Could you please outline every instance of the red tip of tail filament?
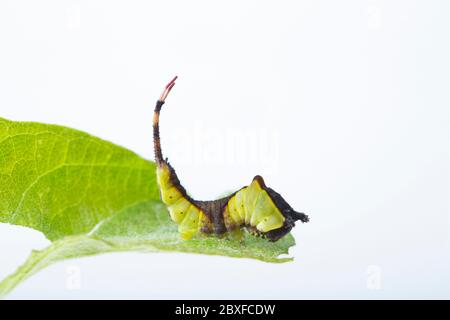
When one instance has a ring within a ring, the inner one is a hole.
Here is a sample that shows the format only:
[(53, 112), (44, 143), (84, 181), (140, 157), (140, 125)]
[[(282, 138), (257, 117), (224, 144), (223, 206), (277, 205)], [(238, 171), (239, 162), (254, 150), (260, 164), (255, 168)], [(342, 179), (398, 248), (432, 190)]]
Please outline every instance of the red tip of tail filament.
[(159, 100), (164, 102), (172, 88), (174, 87), (176, 79), (179, 77), (177, 76), (175, 76), (166, 86), (161, 95)]
[(179, 76), (175, 76), (166, 86), (166, 90), (167, 89), (170, 87), (174, 87), (172, 86), (174, 85), (176, 80), (178, 77)]

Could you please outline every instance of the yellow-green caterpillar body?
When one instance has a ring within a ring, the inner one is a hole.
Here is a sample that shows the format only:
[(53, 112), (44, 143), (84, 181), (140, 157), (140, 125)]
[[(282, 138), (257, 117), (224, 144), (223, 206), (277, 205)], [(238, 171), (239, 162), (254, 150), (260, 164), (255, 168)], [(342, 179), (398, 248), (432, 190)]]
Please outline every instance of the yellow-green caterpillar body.
[(155, 157), (157, 168), (157, 179), (162, 200), (167, 206), (171, 219), (178, 224), (178, 230), (182, 238), (187, 240), (199, 233), (222, 235), (222, 234), (229, 233), (236, 237), (241, 237), (241, 227), (247, 228), (253, 234), (265, 237), (272, 241), (276, 241), (288, 233), (294, 226), (296, 221), (309, 222), (308, 216), (302, 213), (294, 211), (290, 205), (274, 190), (266, 186), (261, 176), (256, 176), (250, 185), (242, 188), (231, 195), (218, 200), (208, 201), (200, 201), (192, 199), (181, 184), (173, 168), (162, 155), (159, 132), (159, 119), (160, 111), (168, 94), (174, 85), (176, 76), (166, 87), (156, 105), (154, 113), (153, 130)]

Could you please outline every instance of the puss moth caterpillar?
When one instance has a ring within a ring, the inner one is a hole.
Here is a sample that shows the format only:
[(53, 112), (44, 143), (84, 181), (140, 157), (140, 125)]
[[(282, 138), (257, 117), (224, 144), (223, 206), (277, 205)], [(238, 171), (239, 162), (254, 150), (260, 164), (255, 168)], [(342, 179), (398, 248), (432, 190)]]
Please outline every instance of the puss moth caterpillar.
[(303, 213), (294, 211), (281, 195), (267, 186), (261, 176), (255, 176), (251, 184), (242, 188), (229, 196), (214, 201), (200, 201), (192, 199), (181, 184), (173, 168), (162, 155), (159, 130), (159, 118), (161, 109), (169, 93), (175, 84), (176, 76), (164, 89), (156, 104), (153, 122), (153, 134), (155, 158), (157, 166), (157, 179), (160, 190), (161, 199), (167, 206), (171, 219), (178, 224), (178, 230), (182, 238), (186, 240), (191, 238), (198, 233), (222, 235), (228, 232), (238, 238), (242, 236), (241, 228), (245, 227), (250, 233), (264, 237), (271, 241), (277, 241), (289, 232), (295, 226), (295, 221), (308, 222), (309, 218)]

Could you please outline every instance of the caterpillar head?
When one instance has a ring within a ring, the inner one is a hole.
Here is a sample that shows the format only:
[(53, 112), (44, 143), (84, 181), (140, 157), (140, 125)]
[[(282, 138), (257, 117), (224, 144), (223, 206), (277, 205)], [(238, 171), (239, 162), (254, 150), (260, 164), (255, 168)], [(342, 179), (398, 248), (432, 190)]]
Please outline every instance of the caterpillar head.
[(299, 220), (304, 223), (308, 222), (309, 218), (306, 214), (299, 212), (295, 211), (286, 201), (282, 196), (271, 188), (266, 186), (262, 177), (261, 176), (257, 176), (253, 179), (256, 180), (259, 184), (269, 195), (273, 202), (285, 219), (283, 225), (276, 229), (271, 230), (267, 232), (263, 233), (265, 237), (271, 241), (277, 241), (291, 231), (291, 229), (295, 226), (295, 222)]

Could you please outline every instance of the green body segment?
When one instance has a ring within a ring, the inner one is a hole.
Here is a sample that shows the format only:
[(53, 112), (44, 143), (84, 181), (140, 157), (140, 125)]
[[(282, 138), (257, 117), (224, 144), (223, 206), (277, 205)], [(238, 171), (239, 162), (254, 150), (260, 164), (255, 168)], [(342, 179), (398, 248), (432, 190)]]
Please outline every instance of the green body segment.
[[(254, 179), (252, 183), (248, 186), (243, 188), (227, 199), (226, 205), (217, 212), (210, 212), (207, 214), (197, 205), (195, 201), (189, 198), (171, 176), (172, 172), (167, 164), (163, 163), (157, 167), (157, 177), (162, 200), (167, 206), (171, 219), (178, 224), (178, 230), (183, 239), (189, 239), (202, 230), (224, 230), (237, 234), (242, 226), (249, 227), (263, 233), (279, 228), (283, 225), (285, 218), (275, 204), (267, 192), (260, 184), (258, 179)], [(210, 228), (213, 219), (218, 224), (224, 225), (226, 228)], [(220, 218), (211, 219), (212, 215)]]
[(183, 239), (190, 239), (199, 231), (202, 224), (205, 220), (205, 214), (190, 201), (186, 197), (173, 182), (171, 178), (171, 173), (167, 164), (163, 164), (162, 166), (158, 166), (157, 171), (157, 178), (160, 189), (161, 197), (162, 201), (166, 204), (171, 218), (174, 222), (178, 224), (178, 231)]
[(232, 229), (236, 226), (241, 226), (243, 225), (253, 227), (258, 231), (264, 233), (279, 228), (283, 225), (285, 218), (275, 204), (267, 192), (260, 184), (258, 180), (254, 179), (250, 185), (241, 189), (229, 200), (224, 212), (225, 224), (228, 230)]

